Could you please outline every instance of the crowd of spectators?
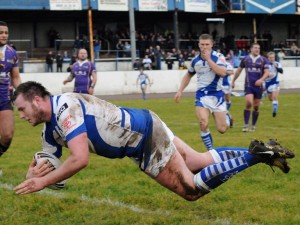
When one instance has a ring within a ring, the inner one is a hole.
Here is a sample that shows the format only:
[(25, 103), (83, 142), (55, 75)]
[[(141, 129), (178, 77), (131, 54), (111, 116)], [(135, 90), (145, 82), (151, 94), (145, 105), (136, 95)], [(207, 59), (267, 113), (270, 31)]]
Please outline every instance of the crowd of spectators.
[[(161, 70), (163, 63), (167, 63), (167, 68), (172, 70), (174, 63), (178, 63), (178, 69), (187, 69), (186, 61), (191, 60), (195, 55), (199, 54), (198, 39), (202, 33), (209, 33), (208, 29), (204, 29), (200, 32), (189, 32), (180, 34), (179, 39), (179, 49), (176, 49), (174, 34), (171, 30), (166, 30), (163, 32), (155, 32), (140, 30), (136, 30), (136, 46), (138, 59), (135, 63), (134, 68), (138, 70), (138, 66), (144, 66), (146, 70), (151, 69)], [(217, 30), (213, 30), (210, 34), (214, 37), (215, 43), (214, 48), (219, 49), (236, 68), (240, 59), (248, 54), (249, 47), (255, 40), (260, 44), (262, 55), (272, 50), (277, 53), (277, 60), (281, 60), (286, 56), (300, 56), (300, 50), (295, 42), (280, 41), (279, 43), (274, 42), (271, 32), (268, 29), (261, 34), (251, 35), (243, 34), (237, 38), (234, 34), (229, 34), (223, 37), (220, 37)], [(96, 30), (94, 34), (94, 51), (95, 59), (99, 59), (101, 50), (108, 49), (107, 43), (109, 43), (110, 51), (118, 58), (126, 57), (131, 58), (130, 31), (126, 28), (120, 28), (114, 32), (108, 28), (104, 30)], [(89, 41), (87, 35), (80, 35), (75, 38), (71, 55), (77, 54), (79, 48), (86, 48), (90, 56)], [(69, 61), (71, 57), (64, 57), (64, 62)]]

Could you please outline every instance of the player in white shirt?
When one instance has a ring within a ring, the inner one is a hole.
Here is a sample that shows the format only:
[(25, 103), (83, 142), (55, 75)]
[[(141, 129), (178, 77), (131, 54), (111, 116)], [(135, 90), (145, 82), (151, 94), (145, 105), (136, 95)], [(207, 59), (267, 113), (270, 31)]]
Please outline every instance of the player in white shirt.
[(276, 117), (278, 109), (278, 97), (280, 89), (279, 81), (278, 77), (278, 73), (283, 73), (283, 69), (280, 63), (276, 61), (275, 60), (275, 54), (274, 52), (270, 52), (266, 55), (268, 56), (268, 60), (270, 63), (269, 73), (269, 77), (265, 80), (266, 89), (268, 96), (269, 100), (272, 101), (272, 105), (273, 109), (272, 116), (275, 117)]
[(207, 34), (203, 34), (199, 37), (199, 41), (198, 45), (200, 49), (200, 54), (193, 58), (187, 72), (184, 76), (178, 91), (174, 98), (176, 102), (179, 102), (183, 91), (189, 83), (192, 77), (196, 74), (197, 76), (197, 87), (195, 103), (196, 109), (196, 114), (200, 127), (200, 135), (205, 145), (208, 150), (213, 149), (213, 142), (209, 127), (209, 117), (212, 112), (214, 118), (217, 130), (221, 133), (223, 133), (228, 129), (229, 125), (226, 120), (226, 105), (224, 97), (224, 93), (222, 90), (222, 79), (226, 74), (226, 62), (225, 58), (222, 54), (217, 52), (212, 49), (213, 45), (213, 39), (211, 35)]
[(146, 92), (148, 83), (150, 86), (151, 84), (150, 80), (147, 74), (145, 73), (144, 72), (144, 68), (142, 67), (140, 67), (140, 72), (138, 76), (136, 82), (137, 87), (139, 83), (142, 93), (142, 97), (145, 101), (146, 99)]
[(221, 185), (236, 174), (248, 168), (261, 162), (279, 167), (283, 172), (287, 173), (289, 169), (285, 158), (293, 158), (294, 154), (274, 141), (265, 144), (256, 140), (252, 141), (249, 148), (235, 148), (223, 147), (201, 153), (194, 150), (171, 132), (164, 122), (153, 112), (145, 109), (139, 109), (119, 107), (89, 94), (69, 93), (53, 96), (40, 84), (33, 81), (29, 81), (19, 85), (14, 94), (15, 104), (21, 118), (27, 121), (34, 126), (44, 123), (44, 129), (42, 135), (42, 144), (43, 150), (52, 153), (60, 159), (63, 147), (69, 148), (70, 154), (57, 169), (53, 170), (52, 166), (46, 160), (38, 165), (35, 165), (36, 161), (32, 161), (28, 170), (25, 181), (13, 189), (18, 194), (26, 194), (38, 191), (50, 185), (66, 179), (72, 176), (88, 165), (89, 159), (89, 152), (108, 158), (123, 158), (127, 156), (134, 160), (142, 171), (160, 184), (187, 200), (194, 201)]

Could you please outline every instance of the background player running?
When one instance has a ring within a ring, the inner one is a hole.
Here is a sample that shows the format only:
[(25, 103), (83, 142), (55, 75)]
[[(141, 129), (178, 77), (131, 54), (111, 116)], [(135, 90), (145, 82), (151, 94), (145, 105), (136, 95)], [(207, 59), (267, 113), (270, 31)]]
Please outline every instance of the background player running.
[(269, 100), (272, 101), (272, 105), (273, 109), (272, 116), (275, 117), (276, 117), (278, 109), (278, 97), (280, 89), (278, 75), (278, 73), (283, 73), (283, 69), (280, 63), (276, 61), (275, 60), (275, 54), (274, 52), (270, 52), (267, 54), (270, 65), (270, 71), (269, 76), (265, 81), (266, 90), (268, 95)]
[(144, 72), (144, 67), (140, 67), (140, 72), (138, 76), (136, 82), (137, 87), (139, 83), (140, 87), (140, 88), (142, 92), (142, 97), (145, 101), (146, 99), (146, 94), (148, 82), (151, 87), (151, 83), (149, 78), (147, 74), (145, 73)]
[[(250, 54), (242, 59), (240, 65), (237, 69), (234, 76), (232, 83), (232, 88), (236, 87), (235, 86), (235, 82), (238, 78), (245, 67), (245, 74), (246, 72), (244, 86), (245, 98), (244, 121), (244, 125), (242, 131), (245, 132), (251, 131), (255, 131), (256, 127), (256, 123), (258, 119), (259, 113), (259, 109), (261, 101), (263, 90), (263, 83), (265, 79), (269, 76), (269, 64), (268, 60), (264, 57), (260, 55), (260, 45), (257, 43), (252, 43), (250, 50)], [(249, 128), (249, 122), (252, 108), (252, 126), (253, 127)]]
[(184, 76), (177, 92), (174, 98), (176, 102), (179, 102), (183, 91), (189, 83), (192, 77), (196, 74), (197, 76), (197, 89), (195, 98), (196, 114), (200, 128), (200, 135), (204, 144), (208, 150), (213, 149), (213, 140), (209, 128), (209, 119), (211, 112), (213, 115), (217, 130), (221, 133), (225, 133), (230, 124), (226, 122), (226, 104), (224, 98), (224, 93), (222, 90), (222, 79), (226, 74), (226, 62), (225, 58), (222, 54), (217, 52), (212, 49), (213, 45), (213, 39), (211, 35), (207, 34), (203, 34), (199, 37), (199, 41), (198, 45), (200, 49), (200, 54), (193, 58), (187, 72)]

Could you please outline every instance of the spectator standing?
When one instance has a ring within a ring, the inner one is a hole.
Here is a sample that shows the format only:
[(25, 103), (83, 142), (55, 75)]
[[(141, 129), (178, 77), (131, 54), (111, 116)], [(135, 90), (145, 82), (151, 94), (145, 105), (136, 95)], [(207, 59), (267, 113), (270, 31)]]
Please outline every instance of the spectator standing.
[(86, 49), (80, 49), (78, 55), (78, 60), (73, 65), (69, 77), (65, 80), (63, 82), (64, 85), (69, 82), (70, 82), (75, 78), (74, 92), (77, 93), (93, 94), (94, 92), (94, 88), (97, 82), (97, 75), (96, 71), (95, 66), (93, 63), (88, 60), (88, 54)]
[(94, 45), (94, 53), (95, 59), (99, 59), (100, 58), (101, 44), (101, 40), (96, 39)]
[(161, 70), (161, 63), (162, 57), (162, 53), (161, 49), (159, 45), (157, 45), (154, 51), (155, 59), (156, 68), (157, 70)]
[(116, 44), (117, 56), (118, 57), (123, 57), (123, 56), (124, 50), (123, 52), (124, 48), (124, 45), (121, 40), (118, 40), (118, 43)]
[(46, 62), (47, 68), (46, 72), (53, 72), (53, 68), (54, 56), (52, 51), (48, 51), (50, 52), (46, 55)]
[(59, 50), (56, 56), (56, 62), (57, 68), (57, 72), (62, 72), (63, 60), (64, 62), (63, 56), (62, 56), (60, 51)]
[[(265, 79), (269, 76), (269, 64), (268, 59), (260, 55), (260, 45), (257, 43), (252, 43), (250, 50), (250, 54), (241, 60), (240, 66), (236, 70), (232, 83), (232, 88), (236, 87), (235, 86), (235, 82), (240, 75), (243, 69), (245, 68), (245, 74), (246, 72), (244, 87), (245, 97), (244, 120), (244, 125), (242, 129), (242, 132), (255, 131), (256, 127), (256, 123), (258, 119), (259, 115), (259, 109), (261, 101), (263, 90), (263, 83)], [(252, 108), (252, 126), (250, 129), (248, 125), (250, 118), (251, 112)]]

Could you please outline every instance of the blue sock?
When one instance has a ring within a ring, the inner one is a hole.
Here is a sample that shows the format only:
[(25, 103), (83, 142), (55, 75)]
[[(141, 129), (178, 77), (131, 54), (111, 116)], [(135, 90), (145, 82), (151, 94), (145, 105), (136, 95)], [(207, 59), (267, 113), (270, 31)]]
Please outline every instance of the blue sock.
[(208, 166), (203, 169), (197, 174), (194, 177), (194, 182), (197, 188), (206, 193), (207, 193), (224, 183), (235, 175), (244, 170), (260, 162), (253, 154), (245, 153), (244, 155), (237, 157), (231, 159), (223, 162), (213, 164)]
[(278, 101), (274, 101), (272, 102), (273, 108), (273, 112), (277, 113), (278, 107)]
[(207, 150), (209, 150), (213, 149), (213, 142), (212, 137), (210, 131), (204, 132), (201, 131), (201, 137), (205, 146), (206, 146)]
[(231, 100), (230, 102), (226, 102), (227, 111), (229, 111), (231, 106)]
[(228, 127), (230, 126), (230, 122), (231, 118), (229, 112), (227, 112), (226, 115), (226, 123)]
[(219, 148), (218, 148), (210, 150), (210, 152), (216, 164), (217, 163), (222, 162), (222, 161), (226, 161), (233, 158), (243, 155), (248, 152), (248, 148), (244, 148), (230, 147), (221, 147)]

